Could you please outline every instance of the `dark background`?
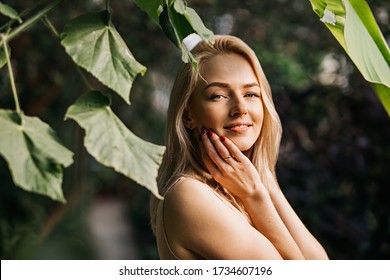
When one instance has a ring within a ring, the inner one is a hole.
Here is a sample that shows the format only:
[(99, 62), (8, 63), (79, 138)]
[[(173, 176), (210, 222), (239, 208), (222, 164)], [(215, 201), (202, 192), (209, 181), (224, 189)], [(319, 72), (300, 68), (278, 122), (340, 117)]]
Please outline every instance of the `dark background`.
[[(373, 91), (354, 66), (342, 48), (312, 10), (310, 2), (299, 0), (256, 1), (252, 0), (192, 0), (187, 3), (197, 11), (208, 28), (216, 33), (236, 35), (248, 43), (257, 53), (271, 85), (277, 110), (280, 115), (284, 131), (277, 170), (281, 187), (296, 211), (310, 230), (324, 246), (331, 259), (390, 259), (390, 253), (390, 163), (390, 119)], [(0, 158), (0, 253), (2, 259), (158, 259), (155, 242), (149, 226), (148, 201), (150, 193), (127, 178), (101, 165), (87, 154), (83, 145), (83, 131), (71, 120), (63, 121), (66, 110), (83, 93), (87, 90), (70, 58), (65, 53), (58, 40), (43, 23), (39, 22), (11, 42), (13, 66), (22, 109), (28, 115), (38, 116), (55, 130), (66, 146), (75, 153), (75, 163), (65, 170), (63, 187), (68, 204), (62, 205), (42, 196), (26, 192), (14, 186), (6, 162)], [(137, 59), (149, 69), (144, 77), (137, 77), (132, 90), (130, 107), (113, 93), (113, 110), (132, 131), (144, 139), (159, 144), (164, 145), (165, 116), (174, 75), (181, 61), (181, 54), (154, 23), (131, 1), (111, 0), (112, 21)], [(85, 1), (65, 1), (50, 14), (49, 19), (60, 32), (65, 23), (75, 16), (105, 9), (105, 0)], [(386, 40), (390, 40), (390, 4), (388, 0), (368, 1)], [(14, 105), (6, 67), (0, 69), (0, 107), (13, 109)], [(21, 12), (34, 1), (2, 1)], [(95, 87), (105, 92), (109, 91), (85, 73)], [(0, 22), (4, 23), (7, 18), (0, 16)]]

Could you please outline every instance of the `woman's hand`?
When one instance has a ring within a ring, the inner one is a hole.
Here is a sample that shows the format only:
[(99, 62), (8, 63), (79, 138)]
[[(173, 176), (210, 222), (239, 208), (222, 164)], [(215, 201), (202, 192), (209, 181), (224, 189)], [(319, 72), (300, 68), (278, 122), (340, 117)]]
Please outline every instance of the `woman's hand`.
[(216, 135), (213, 131), (201, 129), (201, 142), (200, 144), (202, 157), (206, 166), (215, 180), (231, 192), (241, 200), (256, 229), (270, 241), (284, 259), (303, 259), (304, 257), (279, 215), (266, 188), (261, 181), (260, 176), (251, 162), (237, 147), (234, 143), (225, 137)]
[(236, 196), (242, 199), (249, 197), (255, 194), (267, 194), (267, 191), (265, 187), (262, 183), (259, 175), (252, 163), (237, 147), (234, 143), (224, 136), (218, 136), (214, 131), (203, 128), (201, 130), (201, 140), (200, 147), (202, 158), (206, 166), (213, 177), (217, 182), (230, 191)]

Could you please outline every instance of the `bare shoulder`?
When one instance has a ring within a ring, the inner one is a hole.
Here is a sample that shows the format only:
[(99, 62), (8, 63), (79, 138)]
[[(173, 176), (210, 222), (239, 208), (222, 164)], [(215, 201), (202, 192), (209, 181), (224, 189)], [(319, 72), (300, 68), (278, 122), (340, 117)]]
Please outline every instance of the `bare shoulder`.
[(165, 197), (165, 208), (178, 219), (183, 219), (182, 223), (186, 224), (190, 222), (192, 227), (200, 222), (200, 226), (205, 221), (215, 219), (228, 219), (228, 217), (232, 215), (239, 216), (239, 211), (230, 204), (214, 191), (211, 187), (204, 183), (192, 178), (182, 178), (174, 185)]
[(171, 247), (179, 257), (184, 258), (189, 254), (197, 255), (199, 258), (214, 259), (239, 259), (278, 258), (279, 256), (277, 252), (269, 241), (253, 227), (249, 223), (238, 210), (220, 197), (207, 185), (195, 179), (189, 178), (182, 178), (170, 189), (165, 198), (164, 205), (164, 221), (166, 233)]
[(191, 207), (191, 205), (196, 205), (203, 204), (204, 207), (209, 203), (217, 198), (213, 190), (207, 185), (195, 179), (191, 178), (186, 178), (182, 178), (173, 186), (171, 188), (165, 197), (165, 204), (168, 207), (181, 209)]

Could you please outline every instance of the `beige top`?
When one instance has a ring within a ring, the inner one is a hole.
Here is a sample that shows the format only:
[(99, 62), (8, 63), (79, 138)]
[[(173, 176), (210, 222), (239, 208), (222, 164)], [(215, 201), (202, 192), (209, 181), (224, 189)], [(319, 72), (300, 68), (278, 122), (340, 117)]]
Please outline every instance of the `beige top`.
[(159, 255), (161, 259), (173, 260), (177, 259), (176, 260), (180, 259), (180, 258), (176, 256), (171, 247), (168, 240), (164, 224), (164, 201), (160, 201), (158, 207), (158, 212), (156, 224), (156, 232), (157, 244)]

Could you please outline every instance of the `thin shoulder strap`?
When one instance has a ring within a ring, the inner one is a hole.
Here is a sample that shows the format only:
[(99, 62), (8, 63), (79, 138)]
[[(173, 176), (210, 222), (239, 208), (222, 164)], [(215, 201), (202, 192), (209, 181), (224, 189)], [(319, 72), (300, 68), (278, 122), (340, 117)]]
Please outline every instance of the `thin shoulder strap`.
[[(180, 258), (176, 256), (176, 255), (173, 251), (170, 244), (168, 239), (167, 236), (166, 232), (165, 223), (164, 218), (165, 220), (164, 203), (164, 199), (160, 204), (162, 208), (162, 227), (164, 239), (166, 244), (169, 251), (176, 259), (180, 260)], [(181, 178), (178, 178), (177, 180), (172, 183), (170, 187), (169, 187), (165, 193), (166, 195), (169, 191)]]

